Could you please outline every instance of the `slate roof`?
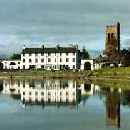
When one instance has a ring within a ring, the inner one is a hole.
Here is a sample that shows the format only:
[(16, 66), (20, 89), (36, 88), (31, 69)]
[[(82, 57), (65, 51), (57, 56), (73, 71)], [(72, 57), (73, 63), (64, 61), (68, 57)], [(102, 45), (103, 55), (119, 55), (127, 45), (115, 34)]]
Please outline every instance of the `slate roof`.
[(57, 47), (53, 48), (27, 48), (23, 49), (22, 53), (25, 54), (25, 53), (29, 54), (36, 53), (73, 53), (78, 51), (78, 49), (74, 47)]

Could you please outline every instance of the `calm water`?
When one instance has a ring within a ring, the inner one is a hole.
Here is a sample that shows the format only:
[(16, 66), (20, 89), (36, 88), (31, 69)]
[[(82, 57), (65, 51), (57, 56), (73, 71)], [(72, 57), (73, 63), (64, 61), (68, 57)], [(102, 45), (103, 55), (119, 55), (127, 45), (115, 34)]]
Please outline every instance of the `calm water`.
[(125, 130), (130, 130), (130, 90), (114, 89), (113, 85), (111, 89), (105, 87), (92, 84), (93, 83), (83, 82), (79, 83), (79, 82), (72, 80), (0, 80), (0, 92), (1, 90), (0, 99), (0, 130), (9, 130), (7, 129), (14, 130), (114, 130), (118, 129)]

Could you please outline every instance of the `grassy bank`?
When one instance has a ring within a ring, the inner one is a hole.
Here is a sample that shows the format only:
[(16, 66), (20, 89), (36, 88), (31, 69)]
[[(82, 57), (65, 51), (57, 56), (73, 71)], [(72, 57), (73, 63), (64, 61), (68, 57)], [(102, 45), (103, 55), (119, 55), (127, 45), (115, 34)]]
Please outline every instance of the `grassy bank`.
[(105, 78), (120, 79), (130, 79), (130, 67), (121, 67), (119, 68), (107, 68), (93, 71), (91, 77), (101, 78)]
[(54, 71), (38, 70), (26, 70), (22, 71), (21, 70), (17, 71), (8, 71), (0, 72), (0, 78), (64, 78), (68, 79), (66, 78), (71, 79), (83, 79), (89, 76), (92, 72), (91, 71), (77, 72), (79, 71), (72, 72), (74, 71)]
[(87, 78), (94, 79), (110, 79), (114, 80), (118, 79), (129, 80), (130, 78), (130, 67), (123, 67), (119, 68), (108, 68), (92, 71), (74, 71), (76, 72), (72, 71), (54, 71), (38, 70), (26, 70), (22, 71), (24, 70), (14, 71), (4, 71), (0, 72), (0, 78), (66, 78), (71, 79), (69, 78), (74, 79), (89, 79)]
[(108, 88), (112, 88), (117, 89), (115, 88), (120, 88), (124, 90), (129, 89), (130, 91), (130, 80), (124, 80), (120, 79), (116, 80), (108, 79), (110, 80), (106, 79), (97, 79), (99, 80), (96, 79), (91, 81), (93, 82), (92, 83), (99, 85), (102, 89), (102, 87), (105, 88), (103, 87)]

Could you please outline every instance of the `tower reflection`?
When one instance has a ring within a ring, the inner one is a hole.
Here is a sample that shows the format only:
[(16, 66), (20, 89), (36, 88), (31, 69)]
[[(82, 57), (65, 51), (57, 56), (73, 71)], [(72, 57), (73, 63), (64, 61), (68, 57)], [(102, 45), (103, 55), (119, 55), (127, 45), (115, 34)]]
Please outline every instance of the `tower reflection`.
[(108, 91), (106, 95), (106, 122), (108, 126), (111, 126), (120, 128), (120, 95), (118, 91), (114, 90), (115, 91)]

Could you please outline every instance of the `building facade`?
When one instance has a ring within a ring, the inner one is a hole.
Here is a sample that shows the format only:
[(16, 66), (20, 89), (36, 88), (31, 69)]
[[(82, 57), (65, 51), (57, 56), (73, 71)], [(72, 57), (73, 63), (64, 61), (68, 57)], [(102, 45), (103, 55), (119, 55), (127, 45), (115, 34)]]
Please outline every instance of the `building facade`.
[(3, 67), (3, 69), (6, 69), (4, 70), (8, 69), (8, 70), (12, 69), (17, 70), (15, 69), (20, 69), (21, 67), (21, 61), (19, 60), (3, 60), (1, 63)]
[(38, 48), (27, 48), (23, 49), (22, 53), (21, 54), (21, 69), (30, 69), (34, 68), (39, 69), (41, 68), (49, 70), (54, 69), (54, 70), (67, 69), (79, 69), (80, 67), (80, 51), (75, 47), (62, 47), (58, 46), (54, 48), (44, 48), (46, 47)]

